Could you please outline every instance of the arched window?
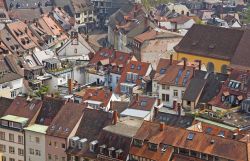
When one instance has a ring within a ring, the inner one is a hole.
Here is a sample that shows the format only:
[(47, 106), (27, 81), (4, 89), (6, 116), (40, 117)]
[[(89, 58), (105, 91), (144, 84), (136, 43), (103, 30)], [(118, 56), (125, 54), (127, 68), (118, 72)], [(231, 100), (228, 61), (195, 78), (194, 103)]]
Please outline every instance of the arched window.
[(207, 66), (207, 70), (209, 73), (214, 72), (214, 64), (212, 62), (208, 62)]
[(222, 65), (221, 68), (221, 73), (226, 74), (227, 74), (227, 65)]

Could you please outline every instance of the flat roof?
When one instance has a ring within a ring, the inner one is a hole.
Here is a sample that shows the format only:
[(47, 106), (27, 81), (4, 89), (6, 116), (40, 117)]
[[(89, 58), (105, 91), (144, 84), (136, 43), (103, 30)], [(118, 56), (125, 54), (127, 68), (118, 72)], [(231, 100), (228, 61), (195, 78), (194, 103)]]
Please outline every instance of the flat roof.
[(46, 133), (48, 126), (36, 124), (34, 124), (29, 126), (23, 129), (25, 129), (26, 130), (35, 132), (39, 133), (46, 134)]
[(146, 111), (134, 109), (129, 109), (129, 108), (125, 110), (120, 114), (123, 116), (129, 116), (141, 118), (144, 118), (150, 114), (150, 111)]
[(5, 120), (19, 123), (24, 124), (27, 122), (28, 122), (29, 119), (27, 118), (17, 116), (11, 115), (7, 115), (0, 118), (3, 120)]
[(205, 119), (198, 117), (194, 119), (205, 123), (207, 123), (213, 125), (215, 125), (229, 130), (233, 131), (237, 130), (237, 128), (230, 126), (220, 123), (219, 123)]

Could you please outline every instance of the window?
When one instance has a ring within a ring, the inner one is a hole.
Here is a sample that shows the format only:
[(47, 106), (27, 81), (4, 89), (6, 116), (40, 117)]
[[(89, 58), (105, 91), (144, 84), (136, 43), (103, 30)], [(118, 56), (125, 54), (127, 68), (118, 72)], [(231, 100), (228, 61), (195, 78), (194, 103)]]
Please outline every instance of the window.
[(16, 96), (16, 91), (14, 90), (15, 91), (11, 91), (11, 98), (17, 97)]
[(0, 152), (5, 152), (6, 150), (6, 146), (1, 144), (0, 145)]
[(37, 137), (35, 138), (36, 142), (36, 143), (40, 143), (40, 141), (39, 137)]
[(52, 159), (51, 154), (48, 154), (48, 160), (51, 160)]
[(14, 158), (10, 158), (9, 161), (15, 161), (15, 159)]
[(14, 154), (15, 152), (15, 148), (11, 146), (9, 148), (9, 152), (10, 154)]
[(74, 49), (74, 53), (77, 53), (77, 49)]
[(134, 146), (141, 147), (142, 147), (143, 143), (141, 140), (135, 139), (133, 141)]
[(52, 144), (52, 142), (50, 140), (49, 143), (50, 147)]
[(157, 144), (149, 143), (149, 149), (153, 151), (157, 151), (158, 144), (157, 146)]
[(173, 93), (174, 97), (178, 97), (178, 90), (174, 90)]
[(62, 161), (66, 161), (66, 158), (64, 157), (62, 157)]
[(57, 147), (57, 142), (54, 142), (54, 146)]
[(170, 102), (169, 101), (169, 95), (167, 94), (162, 94), (162, 101)]
[(6, 157), (4, 156), (2, 156), (2, 161), (6, 161)]
[(41, 154), (40, 150), (36, 150), (36, 154), (37, 156), (41, 156)]
[(80, 17), (80, 13), (76, 13), (75, 15), (77, 19), (78, 18)]
[(23, 136), (18, 135), (18, 142), (19, 144), (23, 144)]
[(190, 106), (191, 106), (191, 101), (187, 101), (187, 105)]
[(14, 142), (14, 134), (11, 134), (10, 132), (9, 136), (9, 140), (10, 142)]
[(57, 161), (58, 160), (58, 156), (56, 154), (55, 156), (55, 160)]
[(18, 149), (18, 155), (23, 156), (24, 154), (24, 150), (19, 148)]
[(34, 155), (34, 149), (30, 148), (30, 150), (29, 150), (31, 155)]
[(5, 132), (0, 132), (0, 138), (1, 140), (5, 140)]
[(165, 85), (162, 85), (162, 89), (167, 90), (169, 89), (169, 86)]
[(65, 148), (65, 144), (63, 143), (62, 142), (61, 146), (64, 150)]
[(183, 98), (185, 91), (182, 91), (182, 93), (181, 97)]

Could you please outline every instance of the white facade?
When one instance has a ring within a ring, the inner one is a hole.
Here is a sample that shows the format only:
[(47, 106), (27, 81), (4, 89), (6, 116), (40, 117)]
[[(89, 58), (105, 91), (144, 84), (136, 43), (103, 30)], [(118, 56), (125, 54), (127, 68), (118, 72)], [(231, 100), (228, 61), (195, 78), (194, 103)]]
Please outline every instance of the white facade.
[[(153, 84), (153, 88), (152, 92), (154, 93), (158, 93), (162, 103), (163, 103), (164, 106), (168, 107), (173, 108), (173, 102), (176, 101), (178, 102), (176, 103), (180, 103), (182, 102), (182, 98), (184, 93), (186, 89), (186, 87), (170, 86), (158, 84), (154, 80)], [(164, 97), (166, 98), (163, 98)]]
[(26, 160), (29, 161), (44, 161), (46, 160), (45, 149), (45, 137), (46, 131), (48, 127), (46, 126), (34, 124), (26, 128), (25, 129), (25, 150)]
[(0, 97), (4, 97), (14, 99), (18, 94), (22, 93), (24, 89), (23, 88), (23, 78), (19, 78), (21, 79), (18, 79), (7, 82), (0, 84)]
[[(190, 29), (195, 23), (196, 22), (192, 19), (189, 19), (191, 20), (184, 22), (186, 23), (177, 24), (177, 30), (184, 29)], [(164, 27), (169, 30), (175, 30), (176, 28), (175, 23), (172, 23), (168, 21), (166, 22), (160, 22), (160, 26), (163, 27)]]
[(58, 88), (58, 86), (62, 85), (66, 85), (67, 84), (69, 79), (72, 79), (72, 70), (67, 70), (69, 71), (64, 70), (66, 71), (59, 73), (61, 74), (53, 75), (52, 74), (52, 79), (49, 80), (48, 83), (49, 88), (50, 92), (57, 92)]

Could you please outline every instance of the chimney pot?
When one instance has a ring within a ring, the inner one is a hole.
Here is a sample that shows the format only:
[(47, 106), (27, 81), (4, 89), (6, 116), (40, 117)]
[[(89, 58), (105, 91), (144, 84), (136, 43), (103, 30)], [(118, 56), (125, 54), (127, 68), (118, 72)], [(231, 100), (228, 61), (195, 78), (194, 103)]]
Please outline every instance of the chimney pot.
[(173, 63), (173, 55), (171, 53), (170, 58), (170, 65), (174, 64)]
[(186, 60), (187, 61), (186, 59), (182, 60), (184, 61), (183, 68), (185, 71), (186, 67), (186, 62), (187, 64)]
[(115, 110), (113, 113), (113, 124), (116, 125), (118, 120), (118, 112)]
[(72, 94), (73, 87), (72, 83), (72, 79), (68, 79), (68, 93), (71, 94)]
[(160, 131), (164, 131), (165, 125), (162, 121), (160, 124)]

